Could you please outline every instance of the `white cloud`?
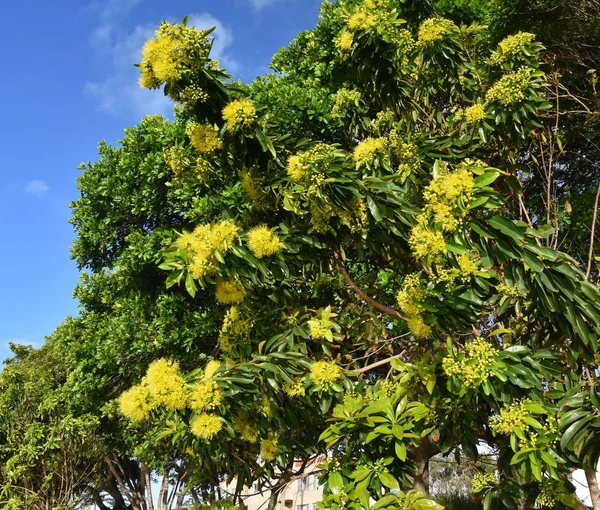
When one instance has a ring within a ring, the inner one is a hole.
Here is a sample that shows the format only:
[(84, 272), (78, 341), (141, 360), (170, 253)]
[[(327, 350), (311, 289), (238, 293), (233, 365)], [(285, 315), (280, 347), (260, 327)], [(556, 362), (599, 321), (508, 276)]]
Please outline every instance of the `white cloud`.
[[(156, 26), (138, 26), (129, 34), (121, 35), (113, 24), (101, 24), (92, 35), (91, 43), (100, 59), (106, 61), (107, 79), (89, 82), (85, 85), (84, 92), (96, 102), (98, 109), (114, 115), (132, 114), (139, 117), (148, 114), (159, 113), (166, 115), (171, 112), (173, 103), (159, 91), (151, 91), (141, 88), (138, 84), (139, 71), (133, 64), (140, 61), (140, 53), (145, 42), (153, 36)], [(206, 12), (190, 15), (188, 25), (200, 28), (216, 27), (215, 31), (211, 34), (215, 39), (211, 56), (221, 61), (222, 65), (232, 72), (236, 72), (239, 67), (237, 63), (226, 51), (233, 39), (231, 32), (221, 21)]]
[(112, 20), (124, 17), (134, 10), (143, 0), (101, 0), (97, 1), (94, 1), (86, 8), (96, 15), (101, 21)]
[(39, 197), (43, 195), (48, 192), (50, 188), (47, 183), (42, 180), (32, 180), (26, 184), (25, 188), (25, 192)]

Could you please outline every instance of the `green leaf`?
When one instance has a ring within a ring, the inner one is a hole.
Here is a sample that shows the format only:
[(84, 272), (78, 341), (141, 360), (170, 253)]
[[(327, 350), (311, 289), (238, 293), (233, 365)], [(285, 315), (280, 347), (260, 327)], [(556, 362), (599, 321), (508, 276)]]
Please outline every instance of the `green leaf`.
[(513, 239), (517, 241), (521, 241), (524, 237), (522, 231), (516, 226), (514, 222), (500, 216), (494, 216), (488, 220), (488, 224), (494, 228), (500, 231)]
[(391, 489), (399, 489), (399, 485), (397, 480), (389, 473), (389, 472), (385, 471), (379, 474), (379, 478), (382, 483), (382, 484)]
[(496, 181), (501, 174), (497, 170), (492, 172), (487, 172), (480, 176), (475, 179), (475, 186), (478, 187), (488, 186), (490, 184)]

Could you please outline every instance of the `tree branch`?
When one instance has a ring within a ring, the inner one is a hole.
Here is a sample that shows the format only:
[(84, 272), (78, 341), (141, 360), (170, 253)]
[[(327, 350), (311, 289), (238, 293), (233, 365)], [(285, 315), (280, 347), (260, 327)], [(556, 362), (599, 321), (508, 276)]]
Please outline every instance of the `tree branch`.
[(599, 183), (598, 188), (596, 195), (591, 229), (590, 244), (589, 252), (588, 257), (588, 262), (586, 274), (586, 279), (588, 279), (591, 272), (595, 234), (595, 227), (596, 225), (598, 208), (600, 196), (600, 185)]
[(403, 320), (407, 320), (407, 318), (397, 311), (378, 302), (366, 295), (354, 282), (349, 275), (342, 263), (341, 258), (338, 252), (334, 250), (333, 255), (338, 267), (344, 278), (348, 286), (353, 290), (366, 302), (373, 307), (389, 315), (394, 316)]
[(403, 352), (385, 359), (376, 362), (359, 369), (353, 371), (356, 373), (364, 373), (370, 370), (383, 365), (390, 363), (393, 359), (397, 359), (405, 355), (406, 351), (403, 351)]

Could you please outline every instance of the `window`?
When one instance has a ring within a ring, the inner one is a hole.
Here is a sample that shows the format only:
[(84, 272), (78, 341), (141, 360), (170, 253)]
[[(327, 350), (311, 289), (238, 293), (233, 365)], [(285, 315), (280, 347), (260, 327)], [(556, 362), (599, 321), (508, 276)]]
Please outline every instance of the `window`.
[(297, 505), (296, 510), (309, 510), (309, 505), (307, 504), (300, 504), (302, 505)]
[[(299, 480), (298, 490), (302, 492), (310, 489), (310, 476), (307, 476), (300, 479)], [(308, 510), (308, 508), (304, 509), (307, 510)], [(303, 509), (299, 509), (302, 510), (304, 510)]]

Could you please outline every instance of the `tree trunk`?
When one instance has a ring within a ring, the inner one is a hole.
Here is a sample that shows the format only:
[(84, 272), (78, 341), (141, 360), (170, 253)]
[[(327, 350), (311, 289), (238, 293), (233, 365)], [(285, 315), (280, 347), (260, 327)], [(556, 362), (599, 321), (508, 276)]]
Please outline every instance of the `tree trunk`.
[(592, 506), (594, 510), (600, 510), (600, 487), (599, 489), (596, 473), (594, 469), (585, 469), (585, 474), (588, 485)]
[(428, 438), (424, 438), (415, 453), (415, 459), (416, 469), (415, 474), (412, 480), (412, 485), (414, 489), (428, 496), (430, 492), (429, 473), (429, 460), (435, 455), (440, 452), (439, 448), (431, 443)]

